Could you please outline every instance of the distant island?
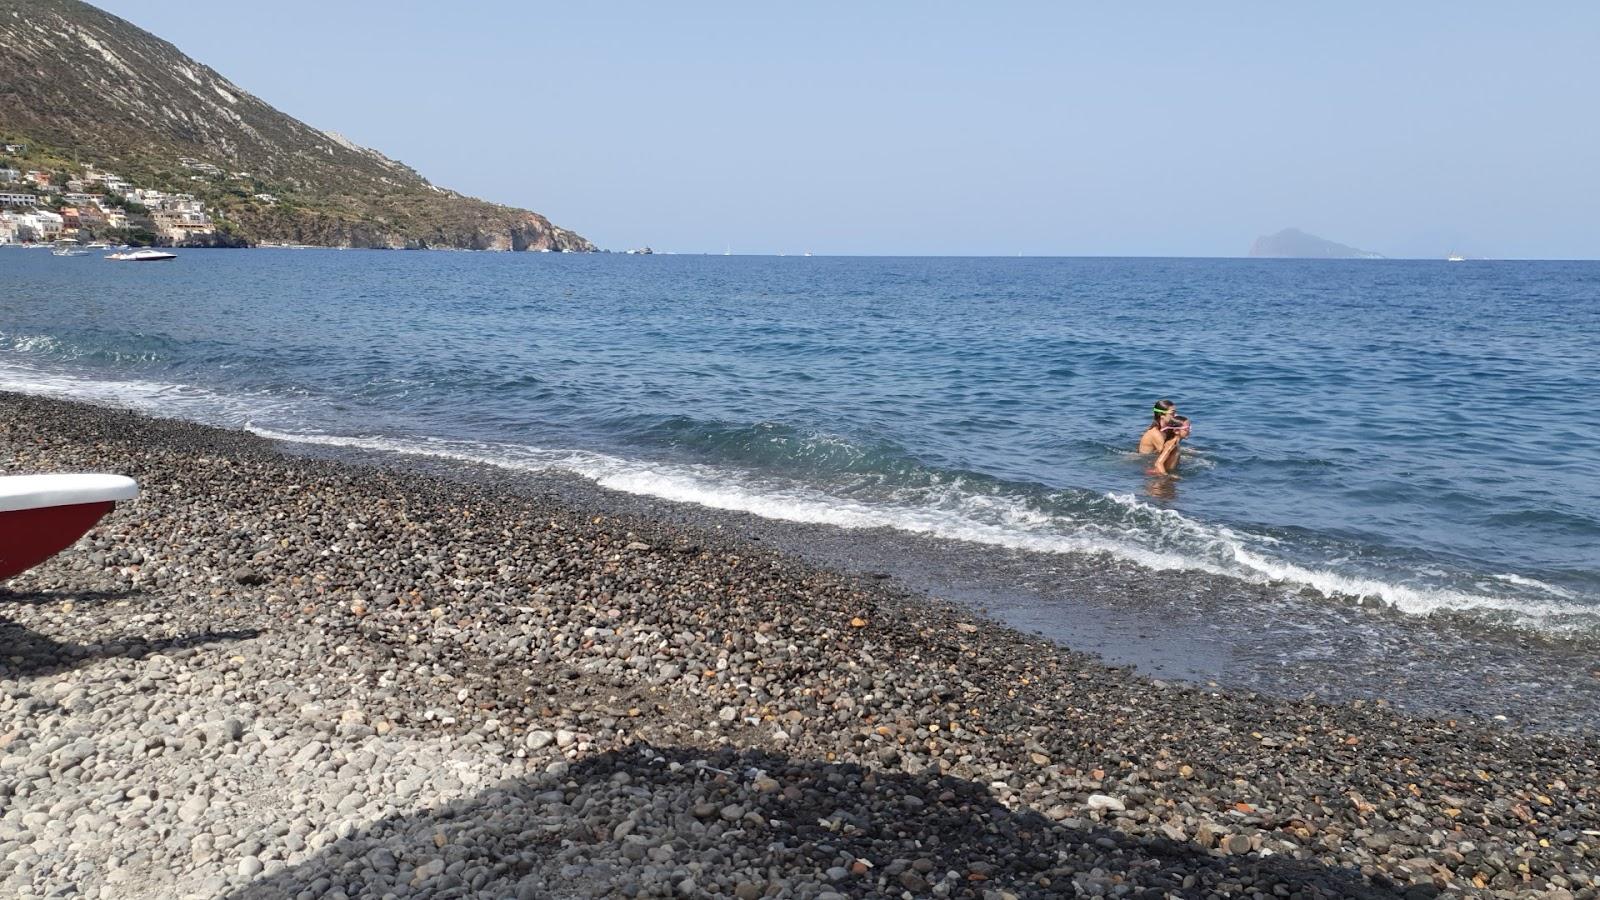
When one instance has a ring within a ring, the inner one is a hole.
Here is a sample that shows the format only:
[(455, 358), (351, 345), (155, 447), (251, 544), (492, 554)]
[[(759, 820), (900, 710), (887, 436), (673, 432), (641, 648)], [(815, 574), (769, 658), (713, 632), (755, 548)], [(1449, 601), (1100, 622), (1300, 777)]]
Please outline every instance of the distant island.
[[(434, 248), (560, 252), (596, 250), (588, 240), (532, 211), (494, 204), (434, 185), (411, 168), (330, 131), (318, 130), (269, 106), (164, 40), (78, 0), (0, 0), (0, 240), (90, 240), (212, 246), (275, 244), (373, 248)], [(300, 65), (287, 50), (285, 65)]]
[(1248, 255), (1253, 258), (1369, 259), (1384, 259), (1383, 255), (1370, 251), (1358, 249), (1303, 232), (1294, 228), (1287, 228), (1276, 233), (1257, 238), (1251, 247)]

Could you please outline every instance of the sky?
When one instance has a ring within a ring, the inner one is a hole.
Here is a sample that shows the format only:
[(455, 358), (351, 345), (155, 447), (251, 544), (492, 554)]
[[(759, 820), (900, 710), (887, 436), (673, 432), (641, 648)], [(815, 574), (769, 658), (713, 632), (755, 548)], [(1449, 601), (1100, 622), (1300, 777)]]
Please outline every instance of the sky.
[(284, 112), (400, 159), (443, 187), (540, 212), (607, 248), (748, 253), (1243, 256), (1256, 236), (1290, 227), (1389, 256), (1600, 257), (1600, 3), (1075, 3), (816, 2), (805, 4), (612, 2), (545, 4), (484, 0), (450, 4), (364, 0), (215, 0), (199, 15), (191, 2), (97, 0), (96, 5), (156, 34)]

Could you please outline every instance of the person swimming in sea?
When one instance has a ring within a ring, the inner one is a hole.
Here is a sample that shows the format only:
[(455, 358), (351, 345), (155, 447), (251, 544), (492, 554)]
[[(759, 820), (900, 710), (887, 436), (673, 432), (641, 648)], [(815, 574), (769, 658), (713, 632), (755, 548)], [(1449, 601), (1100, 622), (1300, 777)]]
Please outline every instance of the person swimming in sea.
[(1190, 435), (1192, 426), (1188, 417), (1179, 415), (1172, 415), (1161, 429), (1163, 436), (1163, 445), (1156, 458), (1151, 470), (1152, 474), (1176, 477), (1176, 472), (1181, 459), (1181, 442)]
[(1152, 422), (1140, 439), (1137, 452), (1142, 455), (1151, 454), (1159, 455), (1166, 443), (1163, 428), (1177, 412), (1175, 404), (1169, 400), (1163, 399), (1157, 401), (1152, 408)]

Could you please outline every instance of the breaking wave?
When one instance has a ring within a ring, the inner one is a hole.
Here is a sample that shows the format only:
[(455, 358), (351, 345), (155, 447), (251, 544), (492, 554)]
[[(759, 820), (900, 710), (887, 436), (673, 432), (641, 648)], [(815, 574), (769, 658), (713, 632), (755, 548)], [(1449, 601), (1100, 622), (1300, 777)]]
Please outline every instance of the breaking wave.
[(1373, 598), (1404, 613), (1424, 616), (1448, 610), (1475, 613), (1502, 623), (1564, 631), (1588, 630), (1600, 625), (1600, 609), (1569, 591), (1534, 578), (1508, 573), (1495, 576), (1492, 590), (1469, 590), (1458, 585), (1471, 580), (1458, 574), (1451, 583), (1428, 583), (1416, 572), (1390, 579), (1301, 558), (1279, 536), (1205, 522), (1127, 494), (1048, 488), (922, 465), (894, 445), (863, 447), (837, 436), (813, 434), (771, 422), (739, 427), (701, 425), (682, 418), (645, 429), (672, 434), (671, 445), (689, 443), (712, 462), (647, 459), (583, 449), (546, 448), (513, 442), (379, 434), (344, 434), (307, 425), (322, 411), (311, 400), (268, 392), (228, 394), (189, 385), (134, 379), (89, 378), (0, 361), (0, 387), (15, 391), (98, 402), (215, 425), (241, 428), (271, 440), (491, 465), (526, 473), (572, 473), (612, 490), (779, 520), (855, 529), (891, 529), (908, 534), (1037, 553), (1102, 555), (1155, 570), (1197, 571), (1336, 598)]

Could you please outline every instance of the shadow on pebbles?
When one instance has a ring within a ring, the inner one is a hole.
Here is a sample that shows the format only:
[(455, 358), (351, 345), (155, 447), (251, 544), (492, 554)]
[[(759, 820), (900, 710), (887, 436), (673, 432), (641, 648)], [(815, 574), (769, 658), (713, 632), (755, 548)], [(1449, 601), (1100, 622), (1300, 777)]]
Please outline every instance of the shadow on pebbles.
[(1365, 883), (1359, 874), (1277, 857), (1213, 855), (1191, 843), (1131, 835), (1079, 819), (1057, 822), (1031, 809), (1007, 807), (987, 785), (940, 774), (935, 766), (919, 774), (890, 774), (866, 768), (750, 751), (633, 747), (555, 766), (543, 776), (499, 785), (469, 800), (376, 823), (337, 842), (314, 859), (229, 895), (234, 900), (271, 900), (288, 897), (420, 895), (534, 898), (573, 893), (621, 896), (733, 896), (747, 900), (767, 896), (1163, 896), (1186, 893), (1303, 897), (1402, 895)]

